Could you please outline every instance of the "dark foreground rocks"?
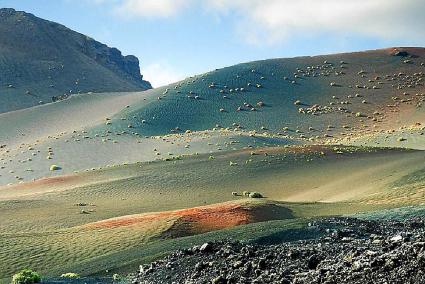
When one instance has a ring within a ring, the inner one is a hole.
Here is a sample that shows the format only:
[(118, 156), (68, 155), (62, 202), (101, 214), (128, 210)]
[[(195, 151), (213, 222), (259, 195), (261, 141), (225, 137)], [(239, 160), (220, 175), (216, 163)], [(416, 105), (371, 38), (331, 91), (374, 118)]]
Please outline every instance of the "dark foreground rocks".
[(350, 218), (330, 218), (308, 224), (309, 227), (323, 231), (322, 237), (318, 239), (269, 245), (260, 245), (231, 241), (223, 241), (205, 244), (188, 249), (178, 251), (161, 260), (140, 267), (140, 272), (132, 283), (294, 283), (425, 283), (425, 242), (424, 227), (425, 219), (412, 219), (400, 222), (392, 221), (367, 221)]
[(41, 283), (42, 284), (122, 284), (126, 282), (122, 281), (115, 281), (112, 277), (108, 278), (104, 277), (84, 277), (80, 278), (72, 279), (68, 278), (48, 279), (43, 279)]

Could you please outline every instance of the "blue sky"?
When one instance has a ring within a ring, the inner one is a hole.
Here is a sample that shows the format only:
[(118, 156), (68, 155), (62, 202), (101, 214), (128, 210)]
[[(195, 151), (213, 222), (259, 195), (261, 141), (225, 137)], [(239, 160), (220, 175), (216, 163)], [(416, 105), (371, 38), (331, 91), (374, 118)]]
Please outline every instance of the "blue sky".
[(217, 68), (248, 61), (270, 58), (321, 54), (371, 49), (395, 46), (425, 46), (425, 17), (421, 14), (425, 9), (425, 1), (421, 0), (271, 0), (0, 0), (0, 7), (9, 7), (30, 12), (40, 17), (58, 22), (107, 44), (118, 48), (125, 54), (134, 54), (139, 58), (145, 79), (150, 80), (155, 87), (181, 79), (187, 76), (204, 72)]

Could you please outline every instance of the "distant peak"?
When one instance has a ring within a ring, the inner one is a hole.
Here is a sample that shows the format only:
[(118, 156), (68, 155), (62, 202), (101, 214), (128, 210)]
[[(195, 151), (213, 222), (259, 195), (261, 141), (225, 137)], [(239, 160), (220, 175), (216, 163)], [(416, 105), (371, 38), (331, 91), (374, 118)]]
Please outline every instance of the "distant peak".
[[(134, 56), (125, 56), (116, 48), (112, 48), (87, 36), (72, 30), (58, 23), (40, 18), (32, 14), (10, 8), (0, 8), (0, 48), (1, 52), (0, 69), (0, 112), (13, 110), (55, 100), (59, 97), (64, 99), (71, 94), (95, 91), (98, 92), (139, 91), (151, 88), (150, 82), (144, 81), (140, 73), (139, 60)], [(5, 96), (10, 96), (4, 100), (12, 103), (6, 104), (2, 103)]]
[(0, 12), (3, 13), (16, 13), (16, 10), (12, 8), (0, 8)]
[(9, 15), (22, 14), (26, 14), (26, 13), (22, 11), (18, 11), (12, 8), (0, 8), (0, 15), (4, 16)]
[(18, 20), (21, 17), (27, 17), (35, 20), (36, 16), (30, 13), (28, 13), (24, 11), (19, 11), (12, 8), (0, 8), (0, 18), (15, 18), (15, 16)]

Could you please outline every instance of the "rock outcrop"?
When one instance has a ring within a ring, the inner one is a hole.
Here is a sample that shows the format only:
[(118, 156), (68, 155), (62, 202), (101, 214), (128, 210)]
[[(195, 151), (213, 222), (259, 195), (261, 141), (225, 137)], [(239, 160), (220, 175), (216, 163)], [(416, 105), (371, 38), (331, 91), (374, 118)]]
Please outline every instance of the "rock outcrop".
[(140, 267), (140, 271), (133, 283), (219, 283), (223, 284), (238, 283), (376, 283), (424, 283), (425, 275), (425, 257), (424, 218), (416, 218), (403, 221), (370, 221), (348, 218), (332, 218), (310, 223), (310, 229), (323, 233), (321, 237), (317, 239), (267, 245), (260, 245), (229, 241), (209, 243), (178, 251), (164, 259)]
[(65, 98), (72, 94), (79, 93), (96, 92), (139, 91), (151, 88), (150, 82), (144, 81), (140, 73), (139, 60), (133, 55), (123, 56), (118, 49), (109, 47), (89, 37), (71, 30), (60, 24), (41, 19), (31, 14), (7, 8), (0, 9), (0, 113), (24, 108)]

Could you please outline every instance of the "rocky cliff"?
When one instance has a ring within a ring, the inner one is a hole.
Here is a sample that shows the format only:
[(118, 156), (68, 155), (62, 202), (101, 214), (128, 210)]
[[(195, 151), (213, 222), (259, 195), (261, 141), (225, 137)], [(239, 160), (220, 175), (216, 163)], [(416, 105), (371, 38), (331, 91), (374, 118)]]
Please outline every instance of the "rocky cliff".
[(109, 47), (89, 37), (71, 30), (60, 24), (41, 19), (31, 14), (6, 8), (0, 10), (0, 112), (4, 112), (29, 107), (54, 100), (65, 98), (72, 94), (90, 92), (109, 92), (145, 90), (151, 88), (150, 82), (144, 81), (140, 73), (139, 60), (133, 55), (123, 56), (118, 49)]

